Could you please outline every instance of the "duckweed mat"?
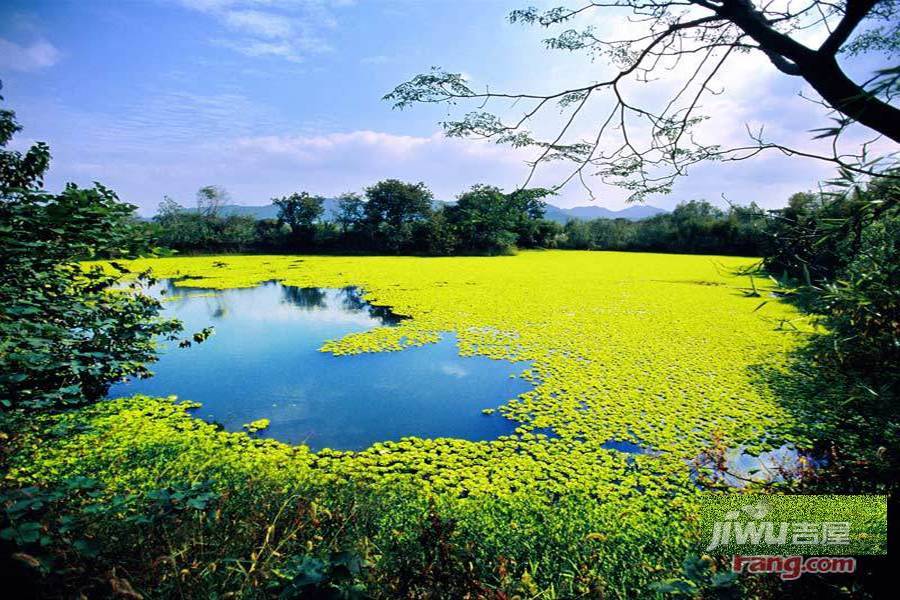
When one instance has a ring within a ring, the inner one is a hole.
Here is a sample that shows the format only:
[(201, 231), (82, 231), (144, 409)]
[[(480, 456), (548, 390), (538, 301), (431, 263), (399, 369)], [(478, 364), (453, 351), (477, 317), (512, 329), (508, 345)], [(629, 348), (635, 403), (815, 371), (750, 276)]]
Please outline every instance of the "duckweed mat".
[[(516, 434), (482, 442), (451, 439), (385, 441), (360, 452), (320, 451), (224, 431), (188, 415), (189, 405), (170, 398), (139, 397), (113, 400), (64, 416), (48, 417), (47, 429), (65, 433), (26, 444), (7, 477), (27, 483), (82, 473), (126, 489), (141, 488), (164, 479), (217, 476), (267, 479), (288, 486), (294, 481), (408, 483), (430, 496), (462, 506), (479, 498), (525, 498), (544, 507), (571, 498), (586, 498), (580, 523), (569, 524), (579, 536), (588, 531), (593, 544), (630, 530), (652, 554), (654, 543), (680, 553), (695, 540), (698, 488), (691, 475), (691, 461), (714, 439), (757, 451), (800, 440), (791, 437), (792, 419), (771, 391), (753, 377), (754, 368), (781, 369), (805, 324), (795, 309), (771, 296), (771, 285), (736, 273), (756, 262), (750, 258), (601, 252), (545, 251), (506, 257), (417, 258), (413, 257), (246, 256), (181, 257), (132, 261), (130, 268), (177, 280), (179, 285), (212, 288), (250, 287), (272, 279), (294, 286), (324, 287), (361, 286), (368, 301), (410, 317), (394, 327), (384, 327), (326, 342), (320, 351), (337, 355), (392, 351), (434, 342), (447, 331), (457, 334), (460, 354), (534, 362), (526, 374), (535, 387), (496, 409), (517, 424)], [(491, 533), (504, 526), (503, 516), (468, 513), (470, 526)], [(621, 451), (638, 445), (644, 452)]]

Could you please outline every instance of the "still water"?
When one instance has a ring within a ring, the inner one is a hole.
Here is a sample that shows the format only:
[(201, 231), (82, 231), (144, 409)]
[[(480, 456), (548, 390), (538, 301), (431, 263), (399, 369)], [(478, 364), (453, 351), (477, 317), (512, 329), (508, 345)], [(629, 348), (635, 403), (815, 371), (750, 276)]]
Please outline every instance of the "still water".
[(357, 288), (330, 289), (289, 287), (272, 281), (250, 289), (215, 290), (179, 287), (163, 282), (165, 313), (183, 320), (186, 335), (208, 326), (215, 326), (215, 334), (202, 344), (183, 349), (169, 343), (153, 366), (154, 377), (114, 385), (108, 395), (112, 397), (135, 394), (171, 396), (203, 403), (196, 415), (233, 431), (261, 417), (270, 419), (272, 425), (258, 435), (292, 443), (304, 443), (314, 448), (360, 450), (376, 442), (411, 436), (428, 438), (445, 437), (484, 441), (512, 433), (516, 424), (497, 414), (483, 415), (480, 410), (500, 406), (532, 386), (518, 376), (529, 364), (459, 356), (454, 335), (445, 333), (441, 342), (397, 352), (371, 353), (339, 357), (317, 351), (326, 340), (382, 326), (393, 326), (403, 320), (388, 309), (366, 304)]

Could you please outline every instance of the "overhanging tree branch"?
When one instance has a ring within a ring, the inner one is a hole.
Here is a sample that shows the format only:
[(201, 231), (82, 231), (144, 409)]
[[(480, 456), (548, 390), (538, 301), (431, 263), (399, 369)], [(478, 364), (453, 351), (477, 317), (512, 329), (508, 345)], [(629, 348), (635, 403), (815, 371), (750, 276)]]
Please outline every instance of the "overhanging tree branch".
[[(858, 153), (839, 150), (841, 134), (855, 122), (886, 138), (900, 143), (900, 112), (890, 98), (900, 91), (900, 69), (883, 68), (870, 81), (854, 82), (842, 69), (835, 57), (848, 45), (855, 54), (870, 48), (900, 50), (900, 43), (877, 27), (866, 27), (864, 37), (855, 34), (864, 23), (893, 22), (900, 18), (900, 0), (812, 0), (777, 4), (738, 0), (594, 0), (574, 7), (561, 7), (543, 11), (532, 8), (512, 12), (510, 21), (550, 28), (569, 27), (544, 41), (548, 49), (587, 53), (604, 59), (617, 70), (599, 81), (543, 94), (473, 89), (461, 75), (435, 69), (400, 85), (384, 97), (400, 109), (415, 103), (446, 103), (477, 102), (477, 109), (461, 119), (443, 123), (448, 136), (475, 136), (520, 148), (536, 148), (531, 174), (540, 164), (557, 160), (570, 160), (577, 166), (564, 183), (576, 177), (582, 182), (588, 168), (603, 181), (631, 189), (633, 199), (670, 191), (674, 181), (696, 163), (711, 160), (740, 160), (773, 148), (789, 155), (828, 161), (845, 168)], [(701, 114), (703, 98), (719, 93), (716, 80), (725, 62), (751, 52), (762, 52), (780, 72), (803, 79), (818, 92), (827, 111), (837, 112), (836, 125), (816, 131), (816, 138), (832, 138), (832, 155), (792, 147), (751, 136), (756, 152), (747, 152), (750, 147), (724, 148), (702, 142), (695, 127), (707, 117)], [(641, 24), (645, 30), (629, 37), (601, 35), (594, 26), (572, 27), (579, 20), (596, 11), (604, 15), (628, 13), (631, 22)], [(627, 82), (654, 85), (660, 73), (677, 72), (685, 78), (668, 99), (644, 95), (640, 103)], [(542, 139), (529, 129), (556, 107), (563, 113), (558, 131)], [(487, 110), (505, 101), (526, 105), (523, 114), (509, 121)], [(588, 139), (573, 139), (573, 132), (583, 131), (591, 106), (607, 102)], [(816, 50), (800, 42), (795, 34), (818, 27), (826, 37)]]
[(823, 55), (828, 54), (835, 55), (840, 49), (847, 41), (862, 21), (878, 2), (878, 0), (848, 0), (844, 16), (825, 41), (820, 47), (818, 52)]

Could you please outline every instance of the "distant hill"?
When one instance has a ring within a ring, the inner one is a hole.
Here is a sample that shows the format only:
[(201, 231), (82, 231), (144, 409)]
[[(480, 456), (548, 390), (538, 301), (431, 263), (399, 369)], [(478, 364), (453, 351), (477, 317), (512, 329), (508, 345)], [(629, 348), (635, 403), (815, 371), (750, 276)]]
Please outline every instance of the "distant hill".
[(584, 220), (601, 219), (614, 219), (621, 218), (635, 221), (645, 219), (668, 211), (648, 205), (634, 205), (618, 211), (614, 211), (604, 207), (592, 205), (569, 208), (562, 208), (547, 204), (545, 218), (564, 224), (568, 221), (574, 219)]
[[(592, 205), (569, 208), (562, 208), (548, 203), (545, 213), (545, 218), (563, 224), (572, 219), (588, 220), (595, 219), (613, 219), (622, 218), (634, 221), (645, 219), (668, 211), (648, 205), (634, 205), (618, 211), (614, 211), (604, 207)], [(235, 215), (248, 216), (258, 219), (272, 219), (277, 218), (278, 210), (276, 206), (272, 204), (256, 206), (240, 205), (235, 205), (220, 206), (220, 214), (227, 216)], [(324, 204), (325, 208), (324, 219), (329, 222), (336, 217), (338, 209), (338, 198), (326, 198)], [(448, 202), (436, 201), (436, 204), (452, 204)]]
[[(224, 205), (219, 208), (219, 214), (223, 216), (250, 216), (256, 219), (276, 219), (278, 215), (278, 208), (273, 204), (261, 205), (253, 206), (232, 204), (234, 205)], [(324, 216), (325, 220), (333, 220), (337, 214), (338, 206), (338, 199), (334, 198), (326, 198), (323, 205), (325, 210)]]

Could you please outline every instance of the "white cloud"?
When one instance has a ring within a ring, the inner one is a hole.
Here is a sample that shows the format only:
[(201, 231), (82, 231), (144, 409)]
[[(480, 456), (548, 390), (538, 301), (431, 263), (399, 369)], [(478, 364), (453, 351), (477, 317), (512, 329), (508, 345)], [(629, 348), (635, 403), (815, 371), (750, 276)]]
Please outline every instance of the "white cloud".
[(221, 24), (223, 30), (212, 37), (211, 42), (252, 57), (277, 57), (293, 62), (301, 62), (306, 54), (329, 51), (331, 47), (324, 34), (338, 25), (332, 11), (334, 7), (344, 6), (346, 2), (315, 0), (180, 0), (183, 7), (212, 16)]
[(347, 133), (334, 133), (316, 136), (268, 136), (240, 138), (235, 141), (236, 147), (243, 151), (250, 151), (287, 157), (298, 162), (321, 162), (328, 159), (332, 153), (364, 152), (376, 155), (380, 158), (397, 159), (407, 157), (412, 153), (421, 151), (430, 144), (440, 143), (443, 139), (439, 134), (429, 137), (406, 136), (373, 131), (356, 131)]
[(291, 19), (283, 16), (254, 10), (237, 10), (225, 12), (224, 19), (229, 27), (236, 30), (268, 38), (285, 38), (291, 35), (294, 30)]
[(224, 39), (219, 39), (213, 41), (224, 47), (229, 48), (247, 56), (254, 57), (259, 57), (270, 56), (279, 57), (292, 62), (298, 63), (303, 62), (303, 57), (291, 43), (281, 41), (275, 42), (255, 40), (245, 40), (235, 41)]
[[(422, 136), (371, 130), (318, 133), (295, 129), (289, 134), (259, 134), (286, 130), (291, 125), (239, 95), (202, 96), (180, 93), (164, 93), (151, 97), (133, 112), (115, 118), (65, 112), (58, 107), (46, 108), (80, 135), (65, 134), (58, 140), (46, 136), (56, 159), (48, 183), (52, 190), (71, 180), (84, 185), (98, 180), (116, 190), (124, 200), (140, 205), (145, 213), (151, 214), (165, 193), (188, 203), (200, 185), (219, 184), (228, 189), (238, 204), (264, 204), (271, 198), (302, 189), (331, 197), (346, 191), (359, 191), (385, 177), (425, 182), (439, 199), (449, 200), (475, 183), (489, 183), (511, 190), (525, 182), (529, 152), (482, 141), (445, 138), (440, 132)], [(773, 154), (743, 163), (704, 166), (679, 183), (672, 198), (654, 199), (651, 204), (671, 208), (679, 199), (704, 198), (718, 203), (722, 192), (737, 203), (754, 200), (766, 206), (780, 206), (790, 192), (806, 189), (825, 174), (820, 165), (793, 161)], [(571, 164), (551, 163), (541, 169), (530, 186), (553, 186), (568, 174)], [(593, 186), (600, 206), (621, 208), (627, 192), (599, 184)], [(573, 183), (551, 202), (563, 206), (587, 204), (587, 194)]]
[(22, 71), (34, 71), (53, 66), (61, 60), (61, 53), (55, 46), (44, 40), (39, 40), (25, 46), (0, 38), (0, 68)]
[(321, 193), (336, 193), (346, 188), (346, 181), (358, 181), (358, 188), (388, 176), (410, 180), (426, 180), (441, 198), (450, 198), (474, 183), (489, 182), (509, 187), (516, 186), (524, 181), (526, 159), (532, 157), (525, 151), (512, 149), (489, 142), (446, 138), (439, 132), (427, 136), (413, 136), (366, 130), (318, 135), (284, 135), (241, 137), (232, 141), (231, 148), (235, 155), (258, 164), (260, 168), (278, 168), (297, 173), (315, 172), (337, 187), (325, 189)]

